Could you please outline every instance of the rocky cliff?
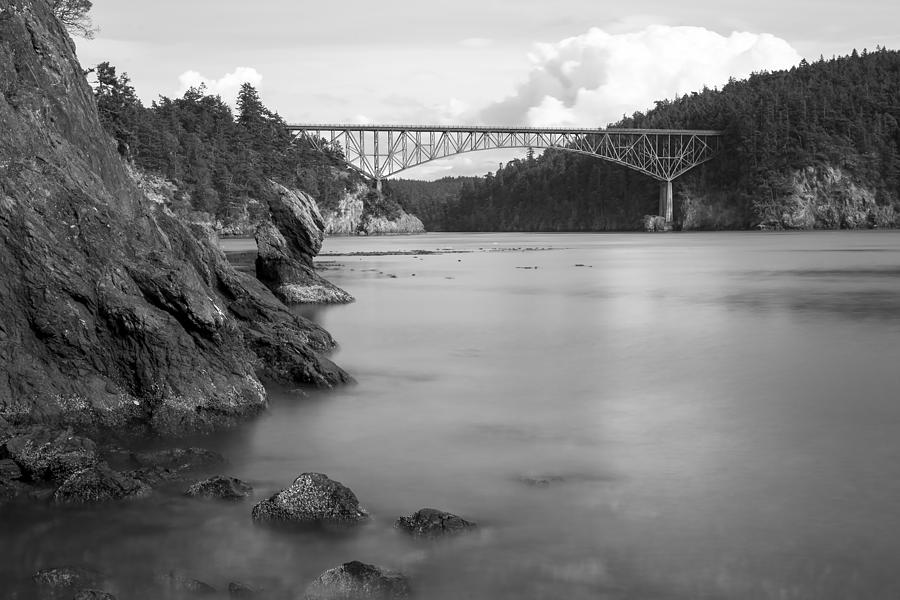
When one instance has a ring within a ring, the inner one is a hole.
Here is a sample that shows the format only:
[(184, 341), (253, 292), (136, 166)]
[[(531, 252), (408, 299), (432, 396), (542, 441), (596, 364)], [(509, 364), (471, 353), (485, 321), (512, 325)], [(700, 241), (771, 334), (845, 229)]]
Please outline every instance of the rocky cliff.
[(890, 204), (879, 204), (875, 190), (846, 171), (832, 166), (825, 165), (789, 171), (768, 194), (742, 200), (735, 198), (733, 191), (712, 189), (688, 181), (681, 187), (676, 208), (680, 215), (682, 230), (733, 229), (755, 227), (766, 229), (838, 229), (887, 228), (900, 226), (900, 216)]
[(336, 209), (324, 213), (325, 235), (370, 235), (413, 234), (424, 233), (425, 229), (421, 221), (415, 216), (401, 210), (399, 216), (391, 219), (381, 216), (372, 215), (366, 210), (365, 199), (370, 190), (365, 184), (359, 184), (342, 196)]
[(260, 282), (234, 271), (214, 244), (212, 229), (187, 225), (139, 190), (99, 123), (93, 96), (74, 54), (74, 45), (42, 1), (0, 0), (0, 195), (0, 383), (0, 418), (13, 423), (42, 422), (69, 423), (85, 428), (138, 426), (172, 434), (230, 424), (262, 409), (267, 403), (260, 377), (325, 386), (349, 380), (348, 376), (322, 355), (335, 345), (327, 332), (287, 311)]

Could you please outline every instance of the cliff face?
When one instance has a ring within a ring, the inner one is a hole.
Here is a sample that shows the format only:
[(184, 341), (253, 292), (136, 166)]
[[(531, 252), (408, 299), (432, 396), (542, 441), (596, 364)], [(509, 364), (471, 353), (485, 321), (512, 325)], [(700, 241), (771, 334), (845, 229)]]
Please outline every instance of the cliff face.
[(734, 198), (734, 194), (728, 191), (705, 189), (700, 186), (685, 185), (679, 195), (682, 230), (713, 229), (732, 229), (754, 227), (765, 229), (852, 229), (900, 226), (900, 217), (891, 205), (879, 205), (874, 190), (841, 169), (829, 166), (820, 166), (791, 171), (785, 176), (783, 181), (770, 196), (743, 200)]
[(337, 209), (328, 212), (324, 215), (325, 231), (326, 235), (355, 235), (359, 234), (368, 235), (413, 234), (424, 233), (425, 229), (421, 221), (414, 215), (401, 211), (399, 216), (395, 219), (390, 219), (383, 217), (376, 217), (367, 213), (365, 205), (365, 199), (370, 190), (365, 184), (359, 184), (340, 199)]
[(14, 423), (41, 421), (96, 427), (149, 426), (160, 432), (176, 433), (230, 424), (265, 407), (267, 397), (258, 377), (328, 386), (350, 378), (321, 355), (335, 344), (326, 331), (289, 313), (260, 283), (233, 270), (213, 242), (211, 230), (185, 224), (158, 202), (148, 199), (133, 181), (98, 121), (93, 96), (74, 54), (74, 46), (44, 2), (0, 0), (0, 189), (0, 399), (0, 417)]

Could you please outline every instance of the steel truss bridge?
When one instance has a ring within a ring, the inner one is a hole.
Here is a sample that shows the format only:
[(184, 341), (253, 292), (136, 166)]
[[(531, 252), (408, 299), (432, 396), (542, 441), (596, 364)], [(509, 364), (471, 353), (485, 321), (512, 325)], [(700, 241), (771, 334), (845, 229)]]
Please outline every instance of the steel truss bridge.
[(332, 149), (340, 151), (348, 165), (374, 181), (379, 190), (383, 179), (415, 166), (450, 156), (476, 151), (521, 148), (550, 148), (600, 158), (638, 171), (660, 181), (660, 215), (671, 223), (673, 215), (672, 181), (691, 169), (714, 158), (720, 150), (721, 132), (708, 130), (592, 129), (497, 127), (475, 126), (414, 126), (319, 124), (291, 124), (286, 127), (298, 139), (304, 139), (320, 150)]

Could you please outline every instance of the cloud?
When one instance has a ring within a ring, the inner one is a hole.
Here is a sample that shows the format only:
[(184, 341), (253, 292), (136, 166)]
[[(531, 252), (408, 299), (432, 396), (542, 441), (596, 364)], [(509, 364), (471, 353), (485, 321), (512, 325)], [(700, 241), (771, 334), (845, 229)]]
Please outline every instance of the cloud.
[(263, 77), (257, 70), (251, 67), (238, 67), (232, 72), (224, 75), (218, 79), (210, 79), (196, 71), (190, 70), (183, 73), (179, 76), (180, 89), (179, 95), (183, 94), (191, 87), (198, 87), (203, 83), (206, 87), (209, 93), (220, 95), (227, 103), (234, 105), (238, 92), (243, 83), (248, 83), (258, 88), (262, 81)]
[(655, 100), (670, 99), (706, 87), (722, 87), (730, 77), (743, 78), (756, 71), (783, 69), (799, 63), (801, 56), (786, 41), (771, 35), (737, 32), (724, 36), (701, 27), (676, 27), (652, 24), (640, 30), (624, 33), (610, 33), (594, 27), (582, 35), (549, 44), (538, 44), (529, 56), (533, 66), (526, 81), (518, 86), (514, 94), (478, 112), (475, 119), (488, 124), (569, 125), (588, 127), (603, 127), (637, 111), (651, 108)]

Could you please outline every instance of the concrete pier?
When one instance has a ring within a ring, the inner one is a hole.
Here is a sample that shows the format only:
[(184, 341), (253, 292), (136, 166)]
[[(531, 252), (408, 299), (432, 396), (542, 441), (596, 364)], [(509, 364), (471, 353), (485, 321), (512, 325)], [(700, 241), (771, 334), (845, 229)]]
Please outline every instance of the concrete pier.
[(664, 217), (667, 224), (672, 224), (674, 214), (673, 203), (673, 185), (672, 181), (661, 181), (660, 184), (659, 209), (659, 216)]

